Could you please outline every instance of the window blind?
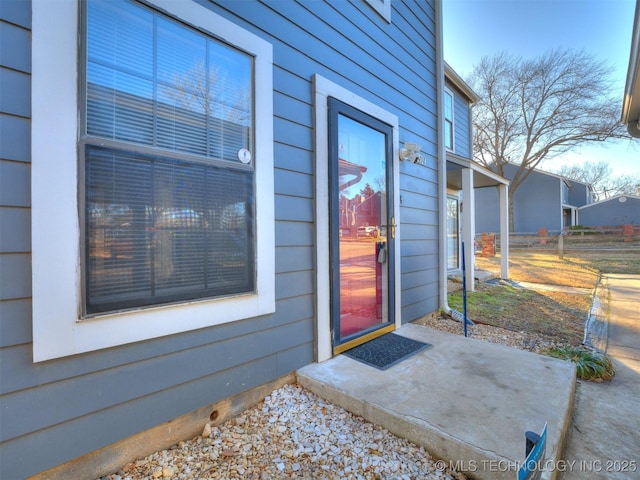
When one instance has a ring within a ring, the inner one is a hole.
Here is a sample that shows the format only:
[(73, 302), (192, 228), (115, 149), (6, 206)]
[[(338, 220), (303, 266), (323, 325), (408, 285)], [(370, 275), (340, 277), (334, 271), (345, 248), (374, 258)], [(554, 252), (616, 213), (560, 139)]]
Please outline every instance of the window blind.
[(251, 164), (240, 163), (239, 150), (253, 148), (252, 57), (143, 6), (127, 0), (91, 0), (87, 5), (85, 134), (83, 138), (85, 197), (85, 309), (87, 314), (255, 291), (255, 172)]

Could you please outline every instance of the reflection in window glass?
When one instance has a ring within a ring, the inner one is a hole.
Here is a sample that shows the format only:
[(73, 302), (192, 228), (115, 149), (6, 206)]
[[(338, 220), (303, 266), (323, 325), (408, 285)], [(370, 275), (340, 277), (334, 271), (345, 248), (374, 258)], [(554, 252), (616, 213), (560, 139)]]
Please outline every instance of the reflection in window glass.
[(150, 305), (255, 291), (255, 172), (252, 164), (239, 161), (240, 150), (253, 151), (253, 59), (248, 55), (143, 6), (127, 0), (90, 0), (87, 7), (86, 50), (86, 120), (82, 146), (85, 177), (85, 309), (89, 314)]
[(129, 141), (238, 163), (238, 149), (252, 147), (252, 57), (134, 3), (124, 0), (92, 0), (88, 5), (87, 48), (87, 135)]

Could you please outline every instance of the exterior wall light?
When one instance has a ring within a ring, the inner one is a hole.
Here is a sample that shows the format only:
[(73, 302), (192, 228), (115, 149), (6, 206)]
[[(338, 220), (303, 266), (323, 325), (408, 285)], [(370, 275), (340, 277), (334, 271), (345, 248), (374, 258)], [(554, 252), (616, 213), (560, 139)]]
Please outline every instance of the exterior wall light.
[(401, 161), (409, 160), (413, 163), (419, 163), (421, 159), (420, 153), (421, 151), (421, 146), (415, 143), (411, 143), (405, 142), (404, 148), (400, 149), (400, 153), (399, 156)]

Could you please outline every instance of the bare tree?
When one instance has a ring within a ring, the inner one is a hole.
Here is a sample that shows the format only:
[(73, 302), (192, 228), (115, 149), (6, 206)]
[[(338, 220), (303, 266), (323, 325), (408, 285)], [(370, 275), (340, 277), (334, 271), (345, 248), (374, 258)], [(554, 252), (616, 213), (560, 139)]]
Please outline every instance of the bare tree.
[(582, 164), (565, 165), (554, 172), (568, 179), (582, 182), (591, 185), (594, 195), (597, 200), (602, 200), (620, 194), (627, 194), (636, 195), (640, 184), (640, 176), (635, 175), (623, 175), (613, 176), (611, 166), (606, 161), (586, 162)]
[(209, 116), (215, 116), (235, 123), (246, 124), (251, 118), (251, 95), (247, 88), (242, 85), (236, 85), (228, 79), (226, 74), (220, 72), (218, 67), (206, 67), (204, 62), (198, 62), (187, 74), (174, 74), (172, 84), (166, 87), (166, 95), (173, 100), (181, 107), (191, 111), (200, 111)]
[(610, 68), (583, 51), (553, 50), (533, 60), (526, 60), (503, 53), (490, 57), (484, 57), (475, 67), (470, 83), (481, 99), (474, 108), (475, 146), (476, 161), (504, 176), (504, 164), (511, 163), (519, 165), (509, 187), (509, 202), (511, 212), (513, 194), (531, 171), (544, 160), (548, 160), (590, 142), (601, 142), (611, 138), (626, 138), (627, 134), (619, 120), (618, 99), (611, 96)]

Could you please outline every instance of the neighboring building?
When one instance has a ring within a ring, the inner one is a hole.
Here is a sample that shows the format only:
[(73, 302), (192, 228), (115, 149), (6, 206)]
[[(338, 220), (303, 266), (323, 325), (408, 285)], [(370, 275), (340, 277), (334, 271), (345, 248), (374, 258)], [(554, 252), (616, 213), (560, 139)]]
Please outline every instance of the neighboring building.
[(636, 4), (630, 51), (630, 56), (622, 105), (621, 122), (625, 124), (630, 135), (640, 138), (640, 1), (636, 0)]
[[(541, 228), (547, 229), (548, 233), (559, 233), (565, 228), (577, 224), (577, 212), (579, 207), (592, 203), (593, 197), (590, 186), (582, 182), (567, 179), (561, 176), (540, 170), (531, 170), (513, 194), (513, 209), (511, 213), (513, 226), (512, 233), (538, 233)], [(498, 198), (498, 191), (494, 188), (482, 188), (476, 190), (476, 228), (477, 232), (499, 232), (499, 216), (497, 212)], [(505, 164), (504, 173), (506, 178), (513, 179), (519, 165), (511, 164)]]
[(622, 194), (580, 207), (578, 211), (578, 217), (579, 225), (593, 227), (615, 227), (623, 225), (640, 225), (640, 196)]
[[(0, 478), (24, 478), (102, 449), (133, 435), (287, 375), (310, 362), (325, 360), (355, 345), (438, 310), (446, 300), (446, 169), (441, 117), (445, 70), (440, 33), (442, 1), (367, 0), (295, 2), (68, 0), (3, 0), (0, 6), (0, 405)], [(457, 108), (452, 123), (455, 154), (471, 159), (470, 132)], [(365, 225), (378, 227), (378, 237), (341, 235), (343, 228)], [(399, 159), (402, 146), (421, 145), (415, 162)], [(362, 215), (349, 218), (341, 209), (343, 202)], [(376, 196), (362, 196), (368, 183)], [(357, 286), (348, 279), (357, 272)]]
[[(446, 206), (447, 222), (447, 246), (446, 267), (448, 271), (455, 274), (462, 269), (462, 249), (464, 245), (466, 273), (466, 284), (470, 290), (474, 290), (475, 284), (474, 239), (476, 234), (475, 215), (464, 215), (461, 206), (466, 205), (467, 211), (474, 211), (475, 195), (476, 188), (495, 187), (498, 196), (497, 211), (497, 231), (508, 237), (508, 180), (473, 161), (473, 138), (472, 107), (478, 99), (477, 94), (445, 63), (445, 96), (443, 117), (445, 129), (447, 200)], [(508, 279), (508, 241), (501, 251), (501, 276)]]

